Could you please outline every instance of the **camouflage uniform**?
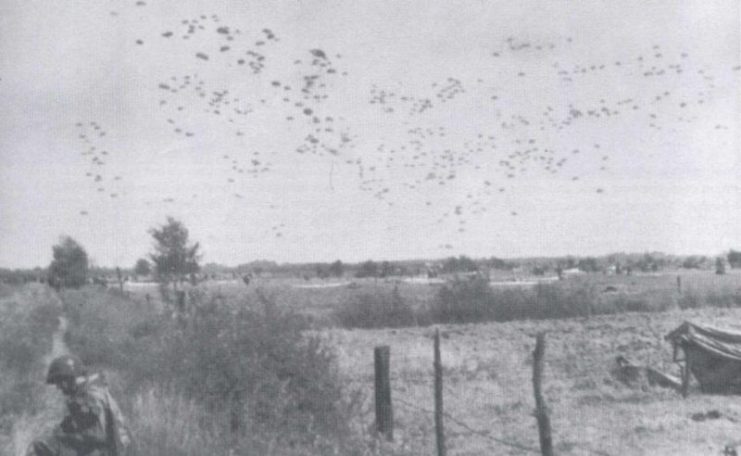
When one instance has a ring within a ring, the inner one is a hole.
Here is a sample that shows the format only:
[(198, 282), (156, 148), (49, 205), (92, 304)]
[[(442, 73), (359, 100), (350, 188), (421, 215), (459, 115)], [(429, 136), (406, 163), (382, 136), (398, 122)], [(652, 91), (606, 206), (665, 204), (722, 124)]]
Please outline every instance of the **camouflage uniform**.
[(27, 456), (124, 456), (131, 440), (126, 423), (117, 404), (109, 392), (102, 373), (78, 378), (76, 391), (67, 397), (67, 415), (51, 434), (33, 442), (27, 451)]

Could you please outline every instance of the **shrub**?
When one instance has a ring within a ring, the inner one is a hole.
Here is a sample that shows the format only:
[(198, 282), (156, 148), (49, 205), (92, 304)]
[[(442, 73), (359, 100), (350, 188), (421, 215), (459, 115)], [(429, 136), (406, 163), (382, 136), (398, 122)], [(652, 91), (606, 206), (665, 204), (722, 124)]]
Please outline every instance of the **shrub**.
[(717, 259), (716, 257), (715, 268), (715, 273), (718, 275), (724, 275), (726, 272), (725, 262), (723, 258), (722, 257), (718, 257)]
[(611, 310), (603, 313), (643, 312), (660, 311), (666, 310), (667, 304), (669, 301), (662, 302), (655, 308), (651, 306), (648, 300), (641, 298), (627, 295), (628, 294), (622, 293), (608, 302), (608, 309)]
[(355, 277), (358, 278), (377, 277), (379, 273), (378, 269), (378, 264), (371, 260), (367, 260), (360, 265), (359, 268), (355, 274)]
[(140, 303), (132, 302), (113, 290), (96, 290), (92, 288), (84, 288), (80, 290), (64, 290), (60, 295), (69, 324), (65, 337), (65, 341), (73, 352), (89, 365), (121, 366), (125, 367), (132, 356), (141, 349), (136, 342), (137, 331), (141, 331), (140, 326), (161, 319), (153, 310)]
[(454, 273), (459, 272), (463, 273), (468, 272), (474, 272), (478, 270), (478, 266), (475, 261), (465, 256), (461, 255), (459, 258), (453, 257), (448, 258), (443, 264), (442, 268), (443, 272), (450, 273)]
[(480, 321), (495, 320), (497, 316), (492, 290), (486, 280), (482, 278), (475, 278), (471, 280), (463, 280), (457, 279), (450, 284), (442, 287), (433, 303), (428, 309), (430, 321), (441, 323), (464, 323)]
[(384, 294), (364, 293), (354, 298), (334, 311), (334, 319), (342, 326), (348, 328), (371, 328), (412, 326), (416, 323), (414, 309), (402, 298), (397, 285), (389, 295)]
[(538, 284), (532, 289), (520, 288), (492, 289), (486, 280), (481, 277), (469, 280), (457, 280), (441, 288), (436, 298), (428, 308), (427, 312), (430, 321), (438, 323), (463, 323), (489, 321), (508, 321), (518, 319), (541, 319), (564, 318), (589, 315), (595, 311), (594, 306), (597, 299), (594, 287), (588, 283), (579, 282), (563, 284)]
[(737, 268), (741, 267), (741, 251), (738, 251), (731, 249), (727, 255), (727, 259), (732, 269), (733, 268)]
[[(160, 315), (124, 298), (87, 290), (79, 293), (64, 293), (66, 308), (71, 309), (69, 346), (88, 362), (118, 370), (123, 398), (141, 398), (124, 404), (144, 433), (152, 454), (210, 454), (218, 452), (199, 453), (200, 443), (190, 445), (191, 449), (168, 444), (157, 448), (158, 434), (167, 429), (176, 434), (169, 442), (177, 442), (178, 426), (193, 427), (194, 423), (178, 420), (177, 407), (197, 407), (209, 432), (200, 434), (204, 441), (215, 435), (232, 448), (253, 449), (248, 454), (264, 454), (259, 438), (266, 437), (276, 449), (283, 445), (310, 448), (321, 436), (341, 446), (348, 438), (351, 407), (346, 403), (336, 369), (334, 355), (318, 338), (307, 335), (305, 322), (302, 318), (282, 312), (270, 303), (249, 301), (239, 305), (222, 297), (209, 297), (202, 293), (190, 293), (186, 312)], [(143, 404), (148, 393), (162, 402), (151, 407), (162, 407), (162, 421), (152, 421), (156, 410), (146, 411)], [(139, 314), (131, 310), (141, 307)]]

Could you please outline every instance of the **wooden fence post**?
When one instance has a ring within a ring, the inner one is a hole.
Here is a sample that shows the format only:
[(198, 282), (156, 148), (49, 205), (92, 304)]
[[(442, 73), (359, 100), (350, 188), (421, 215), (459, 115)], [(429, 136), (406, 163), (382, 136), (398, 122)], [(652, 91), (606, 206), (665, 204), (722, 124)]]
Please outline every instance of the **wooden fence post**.
[(444, 435), (443, 412), (443, 380), (440, 347), (440, 339), (439, 330), (436, 328), (434, 339), (434, 388), (435, 410), (435, 428), (437, 448), (437, 456), (445, 456), (446, 452)]
[(389, 442), (393, 440), (393, 415), (391, 399), (390, 377), (389, 373), (390, 367), (390, 350), (389, 346), (377, 346), (374, 350), (375, 388), (376, 424), (376, 429), (379, 434), (383, 434)]
[(534, 358), (533, 371), (533, 382), (536, 407), (536, 416), (539, 432), (541, 452), (543, 456), (553, 456), (552, 441), (550, 422), (546, 406), (541, 389), (544, 363), (545, 345), (545, 333), (538, 333), (536, 340), (536, 346), (533, 354)]

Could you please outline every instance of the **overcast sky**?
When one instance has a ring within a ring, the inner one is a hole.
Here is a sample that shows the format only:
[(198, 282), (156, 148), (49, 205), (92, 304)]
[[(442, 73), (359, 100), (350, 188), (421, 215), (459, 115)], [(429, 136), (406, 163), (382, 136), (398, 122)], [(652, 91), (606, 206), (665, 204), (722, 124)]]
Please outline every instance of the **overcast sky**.
[(149, 230), (170, 215), (182, 220), (203, 247), (204, 261), (234, 264), (260, 259), (290, 262), (441, 257), (450, 255), (507, 256), (592, 255), (619, 251), (718, 254), (731, 247), (741, 248), (741, 188), (739, 2), (733, 1), (356, 1), (99, 1), (5, 0), (0, 5), (0, 255), (1, 267), (47, 265), (53, 245), (63, 233), (80, 241), (97, 264), (130, 266), (151, 249)]

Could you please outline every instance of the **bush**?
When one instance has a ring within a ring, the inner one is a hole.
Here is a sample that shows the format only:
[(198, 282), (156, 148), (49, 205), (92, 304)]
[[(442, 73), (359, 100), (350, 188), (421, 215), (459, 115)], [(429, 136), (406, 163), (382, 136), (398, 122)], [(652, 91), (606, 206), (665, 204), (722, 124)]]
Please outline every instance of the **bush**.
[(492, 289), (487, 281), (481, 277), (469, 280), (457, 280), (441, 288), (436, 298), (427, 310), (429, 321), (437, 323), (464, 323), (490, 321), (507, 321), (519, 319), (542, 319), (565, 318), (590, 315), (595, 312), (596, 292), (591, 284), (578, 282), (563, 284), (537, 284), (534, 289), (516, 288)]
[(493, 293), (487, 281), (481, 278), (477, 278), (470, 280), (463, 280), (457, 279), (451, 284), (442, 287), (433, 303), (428, 310), (430, 320), (439, 323), (464, 323), (480, 321), (497, 320), (497, 315)]
[(731, 249), (727, 255), (727, 260), (729, 263), (731, 268), (737, 268), (741, 267), (741, 251), (736, 251), (732, 249)]
[(463, 273), (470, 272), (474, 272), (478, 270), (478, 266), (475, 261), (465, 256), (461, 255), (459, 258), (453, 257), (448, 258), (443, 264), (442, 271), (446, 273), (456, 273), (458, 272)]
[(334, 311), (334, 319), (342, 326), (346, 328), (372, 328), (412, 326), (417, 322), (414, 311), (401, 296), (398, 287), (394, 287), (390, 295), (367, 293), (361, 294)]
[(78, 290), (64, 290), (60, 295), (69, 324), (64, 340), (70, 348), (85, 364), (121, 367), (125, 368), (130, 359), (143, 349), (137, 341), (137, 333), (142, 325), (150, 324), (161, 319), (152, 308), (148, 308), (143, 304), (130, 301), (113, 290), (97, 290), (93, 288), (85, 288)]
[[(221, 442), (250, 454), (268, 454), (261, 439), (265, 437), (273, 448), (313, 448), (322, 438), (345, 448), (341, 453), (351, 453), (349, 424), (352, 408), (345, 401), (333, 354), (318, 338), (307, 335), (303, 318), (281, 312), (264, 298), (237, 304), (220, 297), (209, 297), (202, 293), (190, 293), (186, 313), (156, 314), (140, 304), (110, 294), (86, 290), (82, 292), (64, 294), (66, 308), (70, 310), (70, 348), (86, 361), (116, 371), (121, 381), (121, 398), (130, 398), (123, 405), (144, 437), (145, 454), (217, 454)], [(178, 446), (183, 427), (192, 430), (185, 433), (200, 436), (190, 444)], [(178, 407), (191, 407), (198, 410), (199, 419), (179, 416)], [(212, 448), (205, 453), (201, 452), (205, 441), (210, 441)], [(172, 432), (167, 444), (161, 437), (163, 432)], [(158, 403), (149, 404), (147, 397), (157, 398)], [(285, 450), (274, 454), (290, 454)]]
[(377, 263), (371, 260), (367, 260), (361, 264), (359, 268), (355, 274), (355, 277), (358, 278), (377, 277), (379, 272)]
[(648, 300), (642, 298), (630, 296), (624, 293), (620, 293), (614, 300), (609, 301), (608, 305), (612, 312), (603, 312), (606, 313), (643, 312), (660, 311), (667, 310), (672, 301), (666, 301), (660, 302), (658, 306), (654, 308), (650, 304)]

